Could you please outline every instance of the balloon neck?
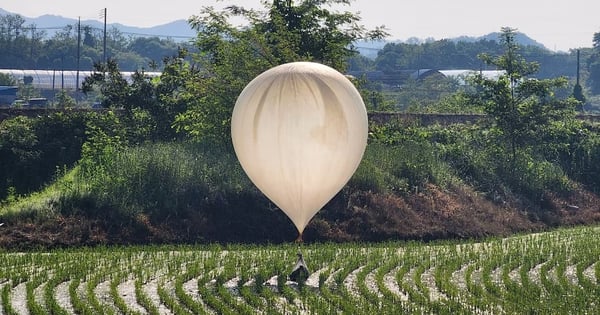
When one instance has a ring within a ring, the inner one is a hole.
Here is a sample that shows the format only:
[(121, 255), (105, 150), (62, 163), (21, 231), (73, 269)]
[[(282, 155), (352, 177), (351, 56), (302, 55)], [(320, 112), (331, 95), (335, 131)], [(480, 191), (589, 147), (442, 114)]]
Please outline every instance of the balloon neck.
[(299, 234), (296, 240), (295, 241), (295, 242), (300, 244), (303, 243), (302, 234), (303, 233), (299, 233)]

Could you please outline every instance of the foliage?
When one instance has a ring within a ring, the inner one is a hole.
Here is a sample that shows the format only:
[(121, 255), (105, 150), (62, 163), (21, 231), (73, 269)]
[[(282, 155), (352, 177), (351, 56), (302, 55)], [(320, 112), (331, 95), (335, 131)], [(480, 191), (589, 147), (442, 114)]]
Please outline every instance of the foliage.
[[(396, 102), (399, 106), (398, 110), (414, 112), (427, 112), (434, 111), (434, 107), (443, 100), (456, 95), (456, 91), (460, 90), (459, 84), (455, 79), (449, 78), (441, 78), (436, 76), (433, 76), (418, 80), (409, 79), (400, 87), (398, 92), (392, 93), (395, 97)], [(462, 113), (467, 109), (461, 109)]]
[[(249, 183), (238, 167), (229, 167), (234, 164), (233, 155), (214, 148), (179, 144), (156, 144), (119, 150), (118, 144), (105, 144), (113, 150), (102, 152), (103, 160), (84, 168), (82, 182), (89, 184), (93, 195), (100, 197), (99, 203), (106, 204), (134, 213), (142, 211), (154, 218), (176, 217), (190, 211), (196, 211), (209, 198), (231, 194), (248, 188)], [(102, 165), (101, 170), (96, 166)]]
[[(482, 53), (490, 55), (499, 55), (503, 53), (504, 49), (500, 41), (495, 40), (483, 39), (476, 41), (467, 41), (442, 39), (434, 41), (428, 41), (421, 43), (401, 42), (387, 43), (379, 53), (371, 66), (380, 71), (431, 69), (459, 69), (486, 70), (485, 66), (477, 56)], [(561, 76), (574, 76), (574, 71), (576, 67), (576, 52), (562, 53), (556, 53), (544, 48), (529, 45), (520, 47), (522, 54), (527, 60), (531, 60), (540, 64), (541, 68), (538, 74), (538, 78), (551, 78)]]
[(24, 83), (23, 80), (19, 80), (17, 84), (18, 88), (17, 94), (17, 98), (20, 99), (28, 101), (29, 99), (41, 96), (40, 91), (34, 88), (33, 84)]
[(99, 62), (94, 65), (95, 71), (91, 76), (85, 78), (82, 84), (82, 92), (87, 93), (92, 92), (97, 85), (102, 97), (102, 105), (106, 108), (124, 108), (129, 110), (137, 104), (130, 103), (129, 94), (129, 85), (119, 70), (117, 62), (113, 59), (109, 59), (106, 63), (101, 63)]
[(75, 107), (76, 103), (75, 99), (74, 99), (70, 96), (68, 94), (65, 90), (62, 90), (57, 93), (55, 97), (56, 107), (59, 108), (71, 108)]
[[(141, 135), (146, 136), (145, 139), (174, 139), (176, 136), (172, 125), (176, 115), (185, 109), (187, 99), (182, 101), (177, 97), (186, 77), (183, 68), (185, 52), (181, 50), (178, 57), (165, 58), (165, 69), (159, 78), (152, 78), (142, 71), (136, 71), (132, 76), (132, 83), (127, 82), (123, 77), (115, 60), (110, 59), (105, 63), (95, 63), (95, 70), (91, 76), (86, 78), (83, 83), (83, 91), (87, 94), (91, 94), (98, 90), (102, 98), (103, 107), (114, 109), (124, 109), (124, 122), (128, 124), (130, 130), (142, 131)], [(133, 142), (141, 141), (141, 138)]]
[(72, 166), (80, 157), (81, 147), (86, 137), (84, 133), (87, 114), (75, 113), (68, 114), (58, 113), (33, 119), (22, 116), (17, 117), (0, 122), (0, 182), (0, 200), (6, 197), (9, 189), (18, 195), (23, 195), (37, 190), (54, 178), (57, 168)]
[(40, 151), (35, 147), (38, 143), (37, 137), (34, 131), (30, 120), (23, 117), (17, 117), (17, 118), (4, 121), (0, 124), (2, 138), (0, 141), (0, 157), (4, 160), (0, 164), (3, 176), (1, 186), (2, 190), (0, 192), (1, 196), (5, 196), (9, 187), (18, 187), (18, 191), (23, 192), (30, 188), (31, 184), (27, 182), (20, 182), (27, 178), (28, 173), (35, 174), (34, 168), (40, 157)]
[[(171, 224), (195, 224), (198, 231), (189, 234), (194, 237), (201, 235), (215, 239), (255, 240), (261, 242), (270, 229), (276, 239), (293, 232), (293, 225), (282, 224), (287, 220), (281, 211), (272, 208), (269, 201), (252, 185), (236, 161), (234, 154), (227, 149), (210, 144), (188, 143), (156, 143), (130, 147), (122, 147), (117, 138), (100, 134), (91, 138), (84, 146), (85, 155), (81, 162), (77, 178), (73, 183), (64, 187), (59, 208), (64, 215), (83, 215), (87, 217), (109, 217), (120, 222), (133, 222), (140, 216), (146, 217), (152, 222), (174, 222)], [(277, 230), (272, 226), (281, 226)], [(223, 231), (232, 231), (229, 235)], [(254, 228), (248, 229), (251, 224)]]
[(594, 33), (593, 40), (593, 49), (592, 53), (589, 57), (587, 62), (588, 72), (589, 70), (588, 84), (590, 88), (592, 94), (596, 95), (600, 93), (600, 32), (596, 32), (598, 33)]
[(369, 82), (363, 78), (352, 78), (353, 83), (356, 85), (359, 92), (360, 93), (366, 108), (368, 112), (392, 112), (396, 110), (396, 106), (394, 101), (382, 93), (380, 84)]
[(0, 73), (0, 85), (7, 86), (14, 86), (17, 84), (17, 80), (12, 76), (10, 74)]
[[(542, 80), (534, 79), (528, 77), (539, 69), (538, 63), (530, 63), (524, 60), (518, 53), (519, 48), (514, 39), (516, 31), (510, 28), (502, 28), (501, 41), (505, 48), (505, 54), (495, 57), (484, 54), (480, 55), (483, 61), (507, 72), (496, 80), (492, 79), (487, 79), (480, 75), (476, 76), (474, 82), (482, 88), (473, 97), (473, 101), (482, 105), (485, 111), (493, 122), (493, 126), (499, 138), (508, 148), (510, 163), (516, 163), (518, 150), (526, 148), (542, 146), (548, 144), (543, 137), (559, 124), (553, 123), (559, 121), (572, 121), (574, 116), (574, 109), (576, 101), (572, 99), (560, 99), (555, 96), (555, 90), (565, 86), (567, 82), (565, 78), (547, 79)], [(515, 174), (516, 169), (512, 168), (511, 174)]]
[(405, 69), (480, 69), (480, 62), (477, 58), (477, 54), (482, 52), (495, 53), (500, 51), (498, 43), (494, 41), (483, 40), (472, 44), (465, 42), (454, 42), (447, 39), (419, 44), (409, 43), (387, 43), (379, 53), (375, 61), (376, 68), (380, 70)]
[(562, 166), (570, 176), (576, 180), (586, 184), (588, 188), (596, 193), (600, 191), (600, 136), (598, 132), (597, 126), (582, 126), (582, 129), (573, 130), (568, 136), (569, 142), (563, 146), (563, 150), (559, 153), (562, 158)]
[(468, 94), (464, 91), (459, 91), (451, 94), (442, 96), (438, 101), (424, 107), (416, 106), (416, 109), (411, 108), (409, 109), (422, 113), (458, 114), (462, 114), (466, 113), (471, 114), (483, 114), (483, 108), (477, 102), (471, 102)]
[[(497, 145), (500, 135), (498, 130), (476, 125), (463, 125), (422, 127), (415, 125), (389, 123), (382, 126), (371, 126), (371, 143), (365, 155), (365, 159), (351, 183), (356, 181), (360, 190), (389, 191), (385, 185), (393, 185), (406, 189), (417, 187), (424, 187), (428, 184), (435, 184), (443, 187), (453, 182), (460, 181), (487, 195), (492, 199), (509, 194), (517, 194), (524, 200), (530, 199), (537, 203), (537, 197), (548, 192), (563, 193), (572, 190), (572, 181), (568, 178), (579, 179), (579, 175), (572, 173), (576, 168), (573, 163), (591, 160), (591, 156), (581, 149), (589, 139), (576, 133), (566, 134), (556, 130), (547, 135), (547, 144), (543, 153), (532, 149), (519, 149), (514, 160), (510, 159), (509, 148)], [(376, 162), (373, 166), (368, 162), (372, 147), (375, 143), (383, 144), (385, 149), (377, 149)], [(393, 161), (394, 167), (388, 168), (388, 161)], [(580, 132), (587, 134), (588, 129), (583, 128)], [(363, 175), (369, 184), (362, 183)], [(388, 155), (394, 151), (398, 152), (392, 156)], [(571, 144), (558, 145), (567, 142)], [(585, 158), (579, 155), (584, 154)]]
[[(58, 69), (71, 70), (82, 69), (91, 70), (95, 62), (103, 59), (103, 31), (84, 24), (81, 25), (79, 35), (77, 24), (67, 25), (50, 37), (45, 30), (37, 28), (35, 24), (27, 24), (24, 18), (17, 14), (8, 14), (0, 16), (0, 49), (3, 53), (0, 57), (0, 68), (19, 69)], [(176, 54), (178, 47), (190, 47), (186, 42), (178, 43), (171, 39), (161, 39), (157, 37), (135, 37), (129, 38), (113, 27), (107, 31), (107, 56), (118, 60), (119, 67), (128, 71), (134, 71), (145, 67), (154, 68), (163, 66), (162, 58)], [(79, 61), (77, 40), (80, 34), (81, 40), (79, 51)]]
[(443, 187), (452, 181), (453, 173), (445, 162), (441, 160), (434, 146), (425, 141), (406, 140), (394, 145), (379, 143), (372, 143), (367, 148), (363, 161), (347, 186), (359, 191), (370, 191), (382, 193), (397, 193), (406, 194), (423, 189), (429, 184), (436, 184)]
[(110, 111), (105, 115), (100, 115), (86, 122), (85, 132), (88, 139), (83, 144), (81, 150), (81, 159), (79, 163), (84, 174), (102, 173), (110, 165), (107, 165), (115, 154), (120, 150), (124, 148), (127, 143), (126, 130), (122, 125), (118, 116), (117, 117), (114, 112)]
[[(199, 51), (193, 59), (198, 63), (197, 71), (185, 82), (184, 93), (189, 101), (187, 111), (177, 116), (175, 124), (178, 129), (198, 138), (220, 141), (228, 141), (229, 127), (231, 112), (237, 97), (245, 85), (262, 72), (273, 66), (292, 61), (317, 61), (343, 71), (346, 64), (346, 58), (356, 53), (350, 45), (359, 38), (378, 38), (386, 34), (379, 28), (369, 32), (357, 24), (359, 17), (349, 12), (339, 13), (328, 10), (325, 6), (332, 3), (349, 4), (350, 1), (301, 1), (296, 4), (291, 1), (276, 0), (271, 4), (265, 3), (265, 12), (250, 10), (237, 6), (229, 6), (223, 11), (217, 12), (210, 8), (206, 8), (201, 15), (192, 17), (189, 22), (198, 32), (195, 44)], [(232, 17), (247, 21), (247, 26), (242, 28), (233, 26), (231, 22)]]
[[(260, 193), (246, 178), (227, 143), (231, 110), (239, 91), (255, 76), (273, 65), (294, 60), (320, 61), (342, 69), (352, 52), (350, 43), (359, 36), (371, 34), (356, 26), (357, 19), (353, 14), (331, 12), (321, 8), (330, 1), (306, 1), (294, 6), (291, 2), (275, 1), (265, 13), (232, 6), (219, 13), (209, 9), (191, 21), (199, 31), (196, 42), (199, 52), (190, 54), (184, 49), (163, 60), (165, 67), (161, 76), (152, 78), (139, 71), (130, 83), (123, 79), (116, 60), (96, 64), (95, 74), (84, 82), (85, 92), (101, 91), (106, 111), (78, 114), (69, 112), (31, 119), (20, 117), (0, 122), (0, 165), (2, 172), (0, 198), (10, 205), (24, 200), (26, 194), (40, 189), (55, 177), (76, 177), (72, 180), (57, 181), (61, 186), (60, 198), (39, 206), (59, 210), (62, 215), (103, 218), (116, 225), (134, 222), (140, 228), (153, 229), (158, 221), (187, 229), (190, 240), (262, 241), (283, 240), (292, 228), (283, 214)], [(387, 124), (372, 124), (369, 143), (363, 161), (347, 186), (324, 208), (330, 212), (317, 219), (312, 231), (336, 240), (352, 238), (347, 233), (356, 233), (367, 239), (384, 239), (401, 235), (397, 225), (402, 215), (435, 205), (438, 189), (453, 189), (461, 185), (469, 186), (498, 204), (511, 197), (529, 211), (551, 210), (556, 206), (547, 200), (551, 194), (565, 195), (581, 181), (591, 191), (599, 191), (600, 143), (597, 126), (576, 120), (573, 109), (577, 101), (562, 98), (560, 89), (566, 86), (566, 79), (531, 79), (539, 65), (523, 60), (514, 41), (514, 29), (504, 29), (502, 36), (503, 54), (496, 57), (484, 54), (482, 60), (507, 72), (497, 80), (475, 77), (477, 86), (451, 94), (458, 82), (433, 80), (420, 82), (427, 90), (399, 93), (411, 102), (419, 98), (418, 111), (439, 112), (459, 112), (463, 110), (486, 113), (489, 119), (473, 125), (422, 126), (418, 123), (394, 122)], [(387, 110), (390, 105), (374, 84), (361, 91), (370, 109)], [(249, 19), (249, 27), (237, 28), (227, 22), (232, 16)], [(194, 142), (171, 142), (180, 137), (175, 130), (188, 134)], [(428, 236), (465, 235), (454, 231), (437, 231)], [(331, 222), (345, 226), (333, 232)], [(355, 84), (363, 88), (368, 84), (358, 79)], [(189, 232), (190, 227), (201, 229), (202, 233)], [(33, 205), (26, 214), (36, 216)], [(350, 30), (338, 35), (339, 29)], [(223, 231), (233, 231), (225, 237)]]

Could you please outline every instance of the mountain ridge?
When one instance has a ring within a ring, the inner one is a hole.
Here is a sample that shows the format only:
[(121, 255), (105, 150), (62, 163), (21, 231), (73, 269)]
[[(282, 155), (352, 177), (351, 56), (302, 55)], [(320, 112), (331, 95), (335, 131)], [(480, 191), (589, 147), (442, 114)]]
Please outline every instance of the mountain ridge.
[[(195, 37), (196, 33), (189, 25), (186, 20), (181, 19), (163, 24), (150, 27), (142, 27), (130, 26), (119, 23), (107, 23), (107, 29), (116, 28), (125, 35), (130, 35), (166, 37), (180, 40), (191, 39)], [(76, 25), (79, 20), (57, 15), (47, 14), (37, 17), (27, 17), (19, 14), (25, 21), (26, 25), (35, 25), (36, 27), (47, 31), (48, 37), (52, 35), (68, 25)], [(99, 20), (87, 19), (81, 21), (81, 25), (87, 25), (97, 29), (103, 29), (104, 23)], [(13, 15), (18, 13), (13, 13), (0, 8), (0, 15)]]
[[(119, 23), (111, 23), (107, 24), (107, 29), (116, 28), (125, 35), (142, 36), (154, 36), (171, 38), (175, 40), (183, 40), (195, 38), (196, 33), (190, 26), (186, 20), (180, 19), (171, 22), (150, 27), (142, 27), (130, 26)], [(32, 24), (41, 29), (47, 30), (48, 36), (52, 36), (56, 32), (68, 25), (76, 25), (77, 19), (69, 18), (56, 15), (48, 14), (37, 17), (26, 17), (19, 14), (26, 22), (26, 24)], [(376, 51), (381, 49), (386, 43), (413, 43), (417, 44), (436, 40), (432, 38), (421, 39), (421, 38), (412, 37), (405, 40), (392, 39), (372, 42), (366, 41), (361, 41), (357, 43), (358, 50), (367, 57), (371, 55), (376, 55)], [(498, 40), (500, 32), (493, 32), (480, 36), (460, 36), (447, 39), (454, 41), (459, 41), (472, 42), (484, 39), (487, 40)], [(547, 49), (544, 45), (531, 38), (525, 34), (518, 32), (516, 38), (517, 43), (525, 46), (532, 45)], [(81, 21), (82, 25), (88, 25), (94, 28), (100, 29), (104, 28), (103, 21), (87, 19)], [(0, 15), (13, 14), (17, 14), (5, 10), (0, 7)]]

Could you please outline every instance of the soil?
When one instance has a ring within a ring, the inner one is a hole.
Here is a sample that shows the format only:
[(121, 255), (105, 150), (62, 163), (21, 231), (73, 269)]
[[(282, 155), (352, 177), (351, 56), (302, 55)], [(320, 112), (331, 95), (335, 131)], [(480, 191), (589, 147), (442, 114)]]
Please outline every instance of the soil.
[[(592, 225), (600, 222), (600, 197), (581, 188), (562, 196), (551, 194), (544, 195), (536, 202), (524, 201), (509, 195), (489, 197), (463, 186), (441, 187), (430, 185), (419, 191), (408, 194), (385, 194), (361, 191), (340, 193), (314, 217), (303, 233), (304, 242), (325, 242), (406, 240), (473, 239), (494, 236), (503, 237), (518, 233), (538, 232), (563, 226)], [(185, 218), (157, 221), (143, 215), (116, 223), (114, 218), (88, 217), (81, 215), (51, 217), (46, 220), (27, 219), (16, 222), (0, 222), (0, 248), (14, 250), (103, 245), (198, 243), (237, 243), (252, 242), (276, 243), (293, 241), (297, 237), (293, 228), (270, 226), (268, 221), (258, 227), (253, 223), (233, 225), (234, 233), (227, 229), (227, 218), (219, 218), (212, 221), (202, 218)], [(272, 211), (277, 218), (272, 222), (287, 222), (280, 211)], [(246, 237), (258, 230), (260, 235), (249, 241)], [(271, 238), (268, 233), (261, 230), (278, 229)]]

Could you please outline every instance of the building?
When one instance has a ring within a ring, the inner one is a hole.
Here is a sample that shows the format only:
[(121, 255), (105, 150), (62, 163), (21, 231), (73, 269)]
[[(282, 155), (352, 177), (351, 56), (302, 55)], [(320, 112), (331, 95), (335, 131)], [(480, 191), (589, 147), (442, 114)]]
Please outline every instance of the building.
[[(81, 89), (82, 84), (86, 77), (91, 76), (92, 71), (58, 70), (30, 70), (8, 69), (0, 69), (0, 73), (7, 74), (11, 76), (20, 83), (29, 84), (35, 89), (39, 91), (42, 96), (48, 99), (53, 99), (56, 94), (61, 90), (65, 90), (71, 93)], [(130, 82), (134, 72), (121, 72), (124, 78), (125, 79)], [(156, 76), (160, 76), (161, 72), (146, 72), (144, 73), (152, 77)]]
[(390, 86), (400, 87), (409, 80), (420, 81), (425, 79), (438, 78), (452, 78), (458, 80), (459, 83), (466, 84), (466, 78), (477, 74), (481, 74), (485, 78), (494, 80), (505, 74), (505, 70), (471, 70), (467, 69), (451, 70), (419, 69), (415, 70), (401, 70), (379, 71), (352, 71), (348, 73), (351, 76), (357, 78), (363, 78), (368, 81), (381, 83)]
[(10, 105), (16, 100), (17, 96), (18, 87), (14, 86), (0, 86), (0, 106), (6, 106)]
[[(94, 72), (90, 71), (60, 70), (30, 70), (8, 69), (0, 69), (0, 73), (6, 74), (10, 75), (18, 81), (23, 83), (32, 84), (34, 88), (46, 90), (57, 90), (61, 89), (72, 90), (76, 90), (77, 85), (79, 89), (80, 89), (85, 78), (91, 75)], [(121, 72), (123, 76), (126, 80), (130, 81), (134, 72)], [(162, 74), (159, 72), (143, 72), (146, 74), (153, 77)]]

